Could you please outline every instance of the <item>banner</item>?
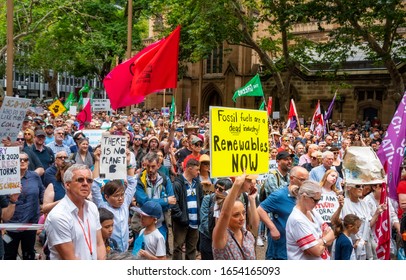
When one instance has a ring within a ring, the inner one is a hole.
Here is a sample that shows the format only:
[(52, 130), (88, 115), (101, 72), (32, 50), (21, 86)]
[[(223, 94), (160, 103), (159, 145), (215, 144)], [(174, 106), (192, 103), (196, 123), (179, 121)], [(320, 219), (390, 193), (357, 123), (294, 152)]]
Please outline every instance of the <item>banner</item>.
[(125, 136), (111, 135), (102, 135), (101, 146), (100, 169), (100, 178), (105, 179), (112, 179), (110, 180), (119, 179), (127, 179), (127, 171), (126, 148), (126, 143), (127, 141)]
[(238, 97), (253, 96), (257, 96), (261, 97), (264, 95), (263, 92), (259, 74), (256, 74), (246, 85), (238, 89), (235, 93), (232, 99), (233, 99), (234, 103)]
[(31, 101), (30, 99), (26, 99), (6, 96), (5, 95), (2, 106), (0, 109), (0, 139), (10, 137), (11, 141), (16, 141), (18, 133), (21, 129), (22, 124), (25, 118), (27, 110), (30, 107)]
[(215, 178), (217, 177), (240, 176), (245, 169), (247, 174), (259, 174), (268, 173), (269, 150), (268, 133), (268, 117), (266, 111), (253, 110), (219, 107), (214, 107), (210, 106), (210, 137), (211, 176)]
[(20, 193), (20, 170), (19, 151), (19, 147), (0, 147), (0, 195), (5, 195), (9, 194)]
[(387, 174), (387, 184), (389, 188), (389, 197), (397, 200), (397, 195), (396, 191), (397, 185), (400, 179), (400, 167), (402, 163), (404, 153), (406, 144), (406, 91), (391, 121), (387, 130), (384, 138), (377, 153), (378, 156), (382, 164), (384, 167), (386, 162), (388, 167)]
[(56, 117), (57, 117), (67, 110), (59, 99), (56, 99), (48, 108), (51, 113)]

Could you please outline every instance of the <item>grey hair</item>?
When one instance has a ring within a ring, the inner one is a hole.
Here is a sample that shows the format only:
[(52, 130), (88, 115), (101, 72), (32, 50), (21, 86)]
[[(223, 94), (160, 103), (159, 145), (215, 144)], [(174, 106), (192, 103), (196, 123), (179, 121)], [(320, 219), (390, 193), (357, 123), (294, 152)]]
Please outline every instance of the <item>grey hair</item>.
[(73, 176), (74, 175), (73, 172), (77, 170), (90, 170), (88, 166), (83, 164), (74, 164), (66, 170), (63, 178), (64, 182), (72, 182)]
[(334, 156), (333, 152), (328, 151), (324, 151), (326, 152), (323, 152), (322, 157), (322, 159), (324, 159), (328, 156)]
[(159, 157), (157, 153), (155, 152), (149, 152), (143, 157), (143, 161), (153, 162), (154, 161), (159, 162)]
[(297, 175), (299, 172), (308, 173), (308, 171), (304, 168), (300, 166), (294, 166), (290, 171), (290, 176), (298, 177), (297, 176)]
[(62, 127), (56, 127), (54, 130), (54, 134), (55, 134), (60, 131), (64, 132), (64, 128)]
[(307, 193), (305, 194), (309, 197), (315, 197), (316, 194), (319, 193), (321, 194), (322, 188), (317, 182), (310, 180), (305, 180), (299, 190), (298, 194), (299, 198), (304, 194)]

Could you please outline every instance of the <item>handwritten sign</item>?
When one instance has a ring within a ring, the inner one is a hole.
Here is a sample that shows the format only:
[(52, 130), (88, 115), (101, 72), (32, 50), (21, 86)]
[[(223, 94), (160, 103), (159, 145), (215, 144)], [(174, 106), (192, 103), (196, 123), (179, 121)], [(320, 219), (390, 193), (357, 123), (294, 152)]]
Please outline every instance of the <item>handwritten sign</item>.
[(245, 169), (247, 174), (261, 174), (268, 173), (269, 148), (268, 137), (268, 119), (266, 111), (240, 109), (220, 107), (210, 107), (210, 122), (211, 142), (210, 147), (211, 165), (211, 176), (216, 177), (239, 176)]
[(72, 115), (77, 115), (77, 106), (70, 106), (69, 109), (69, 114)]
[(4, 99), (2, 107), (0, 109), (0, 139), (7, 138), (5, 137), (10, 137), (12, 141), (16, 141), (17, 136), (20, 130), (28, 109), (30, 107), (31, 101), (30, 99), (26, 99), (6, 96)]
[(19, 147), (0, 147), (0, 195), (12, 194), (16, 193), (20, 193), (20, 170), (19, 151)]
[(126, 142), (127, 140), (125, 136), (111, 135), (102, 135), (101, 147), (100, 168), (100, 178), (107, 179), (125, 179), (127, 172), (126, 147)]
[(100, 144), (101, 144), (102, 134), (107, 131), (100, 129), (88, 129), (86, 130), (82, 130), (82, 131), (88, 139), (89, 141), (89, 145), (94, 148), (95, 147)]
[(94, 99), (93, 102), (92, 106), (92, 110), (93, 112), (100, 111), (111, 111), (110, 99)]

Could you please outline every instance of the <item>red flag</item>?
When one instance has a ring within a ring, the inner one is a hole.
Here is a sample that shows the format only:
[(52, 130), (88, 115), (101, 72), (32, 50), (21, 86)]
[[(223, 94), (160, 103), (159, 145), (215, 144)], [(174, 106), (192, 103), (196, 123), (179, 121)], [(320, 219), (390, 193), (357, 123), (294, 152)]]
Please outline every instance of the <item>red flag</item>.
[(312, 120), (310, 128), (310, 130), (316, 132), (314, 133), (320, 137), (321, 137), (324, 131), (324, 121), (322, 113), (321, 115), (320, 101), (318, 101)]
[(272, 97), (269, 97), (268, 103), (267, 106), (267, 110), (268, 116), (271, 116), (272, 110)]
[(104, 79), (104, 86), (111, 102), (112, 109), (115, 110), (120, 107), (128, 106), (142, 102), (147, 95), (167, 88), (176, 88), (177, 84), (178, 62), (178, 57), (180, 34), (180, 26), (178, 26), (169, 36), (145, 48), (129, 60), (119, 65), (110, 72)]
[(299, 120), (297, 113), (295, 104), (293, 99), (291, 99), (290, 104), (290, 106), (288, 114), (288, 120), (286, 126), (286, 128), (291, 128), (291, 130), (294, 130), (296, 128), (298, 120)]
[(83, 129), (85, 127), (85, 123), (87, 122), (91, 122), (92, 118), (91, 109), (91, 103), (89, 98), (87, 103), (82, 110), (76, 117), (76, 118), (79, 122), (79, 130)]
[(388, 204), (389, 202), (387, 198), (387, 188), (385, 183), (382, 183), (381, 194), (379, 205), (385, 203), (387, 207), (378, 217), (375, 227), (375, 234), (378, 240), (376, 250), (378, 260), (379, 259), (390, 260), (390, 242), (391, 238), (390, 233), (390, 229), (389, 210), (390, 208)]

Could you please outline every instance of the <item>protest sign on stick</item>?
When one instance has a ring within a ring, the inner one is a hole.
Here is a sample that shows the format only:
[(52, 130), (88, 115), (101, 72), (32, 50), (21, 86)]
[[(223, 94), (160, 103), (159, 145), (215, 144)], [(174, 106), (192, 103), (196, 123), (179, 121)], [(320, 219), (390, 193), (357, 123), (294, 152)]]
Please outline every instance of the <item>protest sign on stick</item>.
[(9, 194), (20, 193), (20, 170), (19, 151), (19, 147), (0, 147), (0, 195), (5, 195)]
[(28, 108), (30, 107), (31, 101), (30, 99), (26, 99), (7, 96), (5, 96), (2, 107), (0, 109), (0, 139), (10, 137), (11, 141), (16, 141), (17, 136), (22, 127), (22, 123), (26, 115)]
[(103, 135), (101, 143), (100, 172), (100, 178), (107, 179), (124, 179), (127, 177), (126, 142), (127, 141), (125, 136), (111, 135)]

